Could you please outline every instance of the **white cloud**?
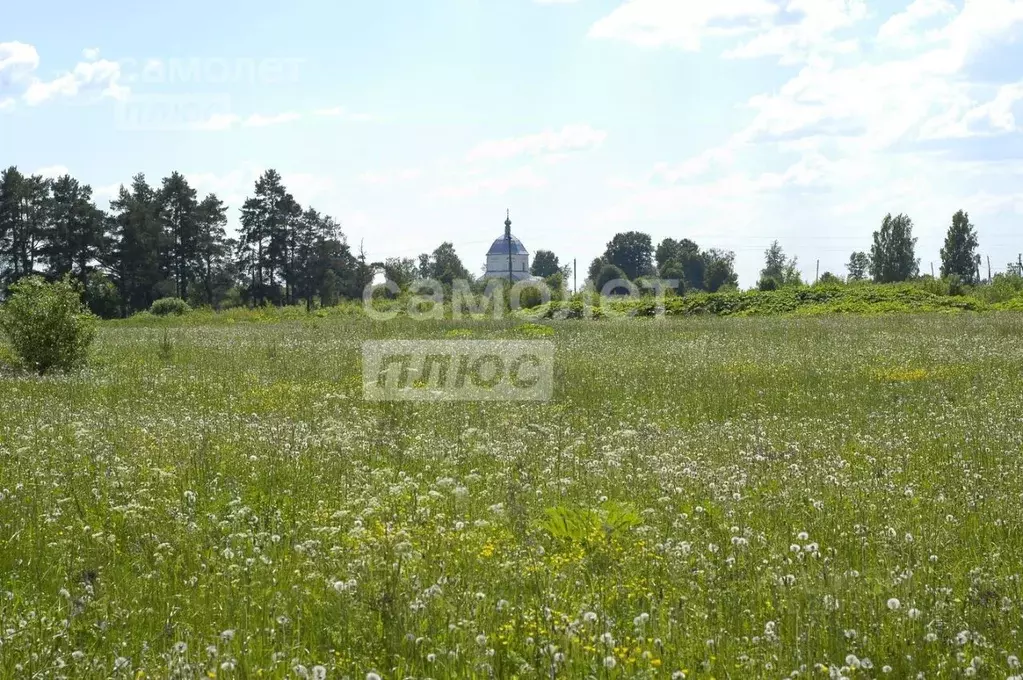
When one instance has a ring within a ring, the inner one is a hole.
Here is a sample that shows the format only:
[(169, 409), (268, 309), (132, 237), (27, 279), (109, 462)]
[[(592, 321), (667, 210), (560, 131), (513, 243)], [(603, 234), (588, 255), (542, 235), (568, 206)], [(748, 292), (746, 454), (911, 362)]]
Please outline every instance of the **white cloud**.
[(241, 117), (237, 114), (223, 113), (211, 115), (208, 119), (194, 123), (190, 128), (199, 131), (218, 131), (227, 130), (232, 128), (241, 121)]
[(428, 196), (432, 198), (451, 199), (461, 199), (473, 197), (482, 194), (499, 196), (516, 189), (537, 189), (547, 186), (548, 180), (537, 173), (530, 166), (523, 166), (507, 172), (489, 176), (485, 176), (471, 173), (466, 177), (455, 180), (430, 192)]
[(0, 84), (6, 79), (14, 82), (32, 73), (38, 68), (40, 60), (36, 48), (32, 45), (19, 42), (0, 43)]
[(85, 48), (82, 53), (83, 58), (87, 61), (94, 61), (98, 59), (101, 51), (97, 48)]
[(43, 81), (37, 78), (33, 80), (23, 95), (24, 100), (32, 107), (58, 97), (73, 97), (82, 92), (97, 92), (103, 97), (125, 99), (130, 92), (128, 87), (120, 85), (121, 71), (118, 63), (107, 60), (100, 60), (89, 62), (79, 62), (74, 69), (50, 81)]
[(246, 127), (263, 127), (282, 124), (295, 121), (301, 118), (300, 114), (293, 112), (287, 112), (279, 114), (266, 116), (267, 115), (255, 114), (251, 115), (242, 122), (242, 125)]
[(360, 175), (359, 179), (366, 184), (381, 186), (391, 185), (396, 183), (413, 181), (422, 177), (423, 173), (421, 169), (417, 168), (411, 168), (402, 170), (389, 172), (367, 172)]
[(7, 98), (3, 99), (0, 99), (0, 111), (3, 111), (13, 109), (15, 105), (15, 100), (12, 98)]
[(258, 128), (284, 124), (298, 120), (303, 116), (295, 112), (283, 112), (285, 113), (267, 115), (258, 113), (243, 117), (237, 114), (229, 113), (220, 113), (211, 115), (208, 119), (192, 124), (191, 129), (202, 131), (221, 131), (233, 129), (238, 126)]
[(853, 53), (857, 51), (859, 45), (855, 39), (838, 39), (833, 35), (839, 30), (851, 27), (867, 16), (867, 8), (864, 0), (790, 0), (785, 8), (787, 12), (800, 14), (800, 21), (770, 26), (741, 45), (724, 53), (727, 58), (752, 58), (768, 56), (778, 56), (782, 64), (794, 64), (816, 55)]
[[(255, 183), (265, 171), (265, 168), (245, 167), (222, 174), (206, 172), (202, 173), (185, 173), (187, 180), (201, 194), (216, 193), (219, 198), (233, 208), (240, 208), (245, 199), (253, 195)], [(281, 171), (282, 181), (287, 190), (305, 207), (315, 206), (317, 199), (322, 199), (336, 189), (336, 180), (332, 177), (307, 173)]]
[(61, 165), (53, 165), (39, 168), (32, 174), (43, 176), (41, 177), (55, 179), (62, 176), (71, 174), (69, 169), (65, 166)]
[(948, 0), (914, 0), (904, 11), (894, 14), (879, 28), (877, 37), (880, 42), (905, 48), (918, 46), (924, 42), (932, 42), (940, 37), (936, 31), (923, 31), (921, 26), (929, 20), (945, 16), (950, 16), (956, 14), (956, 7)]
[(313, 110), (314, 115), (323, 117), (338, 118), (351, 122), (371, 122), (378, 119), (373, 114), (349, 112), (345, 107), (339, 106), (334, 107), (317, 109)]
[(558, 155), (592, 149), (601, 145), (608, 135), (605, 131), (597, 130), (588, 125), (567, 125), (559, 131), (549, 131), (519, 137), (487, 141), (476, 146), (467, 155), (468, 161), (497, 160), (505, 160), (524, 155)]
[(627, 0), (610, 14), (595, 23), (588, 32), (591, 37), (618, 40), (649, 47), (670, 46), (692, 51), (699, 50), (705, 37), (712, 37), (740, 35), (768, 25), (779, 10), (779, 6), (767, 0), (717, 0), (713, 2), (689, 2), (682, 0)]

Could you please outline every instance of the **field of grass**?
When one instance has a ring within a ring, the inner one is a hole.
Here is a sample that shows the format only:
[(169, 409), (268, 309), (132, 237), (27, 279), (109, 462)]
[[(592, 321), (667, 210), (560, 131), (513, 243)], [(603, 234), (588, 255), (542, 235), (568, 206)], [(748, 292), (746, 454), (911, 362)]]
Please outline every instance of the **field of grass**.
[[(1004, 678), (1021, 674), (1023, 611), (1023, 313), (995, 312), (804, 318), (705, 318), (527, 324), (521, 321), (375, 323), (356, 317), (237, 324), (103, 324), (89, 369), (80, 374), (39, 378), (0, 368), (0, 678), (719, 678)], [(360, 347), (365, 338), (546, 338), (556, 342), (556, 394), (548, 403), (372, 403), (361, 400)]]

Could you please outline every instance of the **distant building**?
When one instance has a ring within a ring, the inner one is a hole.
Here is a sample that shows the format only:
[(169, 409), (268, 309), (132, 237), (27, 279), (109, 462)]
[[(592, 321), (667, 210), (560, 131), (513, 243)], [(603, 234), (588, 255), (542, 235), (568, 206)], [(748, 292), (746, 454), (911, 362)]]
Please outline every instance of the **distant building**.
[(509, 266), (511, 279), (518, 281), (533, 278), (530, 273), (529, 253), (519, 239), (511, 234), (510, 212), (505, 224), (505, 234), (494, 241), (487, 255), (485, 278), (496, 278), (509, 279)]

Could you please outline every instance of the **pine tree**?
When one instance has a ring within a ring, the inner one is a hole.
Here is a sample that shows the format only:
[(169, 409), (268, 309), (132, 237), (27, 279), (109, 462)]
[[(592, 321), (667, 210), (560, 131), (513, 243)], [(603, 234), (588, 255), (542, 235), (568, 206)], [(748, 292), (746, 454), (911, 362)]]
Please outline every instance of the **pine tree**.
[(251, 294), (258, 304), (263, 304), (269, 296), (275, 300), (279, 298), (277, 287), (277, 274), (285, 269), (288, 256), (290, 235), (297, 224), (301, 209), (283, 185), (280, 174), (270, 168), (255, 182), (255, 196), (246, 200), (242, 208), (239, 253), (240, 265), (249, 272)]
[(188, 183), (184, 176), (174, 171), (170, 176), (164, 179), (158, 195), (159, 211), (165, 245), (164, 270), (168, 278), (172, 279), (174, 283), (175, 296), (183, 299), (187, 298), (189, 284), (196, 278), (192, 266), (196, 259), (198, 204), (196, 191)]
[(50, 205), (50, 182), (40, 176), (25, 177), (14, 166), (0, 173), (0, 282), (12, 282), (33, 273), (45, 235), (48, 224)]
[(211, 306), (216, 305), (218, 300), (217, 289), (224, 287), (225, 279), (224, 275), (228, 268), (227, 258), (230, 253), (229, 242), (226, 237), (227, 207), (215, 194), (208, 194), (197, 207), (195, 260), (192, 267), (196, 271), (201, 290), (201, 302)]
[(912, 235), (913, 224), (908, 216), (901, 214), (893, 218), (889, 213), (884, 219), (880, 230), (875, 232), (870, 257), (870, 266), (871, 274), (875, 282), (884, 283), (906, 281), (918, 276), (919, 262), (915, 257), (915, 247), (917, 240)]
[(107, 267), (114, 275), (123, 306), (122, 314), (148, 309), (157, 297), (157, 288), (162, 278), (160, 249), (162, 241), (161, 223), (156, 192), (148, 183), (142, 173), (134, 175), (130, 189), (121, 185), (117, 198), (109, 205), (114, 214), (109, 223), (112, 246)]
[(953, 216), (941, 253), (941, 276), (946, 277), (954, 274), (959, 277), (962, 282), (972, 284), (977, 283), (977, 256), (976, 251), (979, 245), (976, 233), (967, 213), (959, 209)]
[(52, 277), (59, 277), (71, 272), (85, 287), (90, 272), (102, 256), (106, 242), (105, 233), (104, 214), (92, 203), (92, 188), (88, 185), (83, 185), (67, 174), (52, 182), (52, 206), (51, 219), (43, 250), (48, 274)]

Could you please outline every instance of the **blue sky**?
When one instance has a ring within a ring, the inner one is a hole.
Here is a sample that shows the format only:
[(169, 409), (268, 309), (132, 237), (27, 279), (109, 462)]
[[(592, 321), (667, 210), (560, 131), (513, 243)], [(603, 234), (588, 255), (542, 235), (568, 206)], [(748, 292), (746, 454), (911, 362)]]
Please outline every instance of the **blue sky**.
[(615, 232), (634, 229), (736, 251), (741, 285), (753, 285), (767, 244), (776, 237), (812, 280), (815, 264), (840, 273), (852, 249), (869, 249), (870, 235), (886, 212), (906, 212), (915, 220), (923, 271), (934, 261), (953, 211), (968, 210), (996, 272), (1023, 249), (1023, 45), (1023, 0), (919, 0), (875, 3), (862, 0), (720, 0), (709, 4), (670, 0), (378, 0), (374, 3), (181, 1), (162, 6), (114, 0), (96, 5), (58, 1), (44, 9), (25, 2), (6, 6), (0, 32), (0, 164), (51, 174), (67, 171), (93, 186), (104, 208), (118, 185), (143, 171), (154, 183), (174, 169), (185, 173), (201, 192), (215, 191), (236, 210), (261, 170), (274, 166), (300, 201), (339, 218), (353, 246), (363, 242), (370, 257), (413, 256), (451, 240), (470, 270), (477, 272), (510, 207), (515, 231), (530, 250), (549, 249), (584, 269)]

